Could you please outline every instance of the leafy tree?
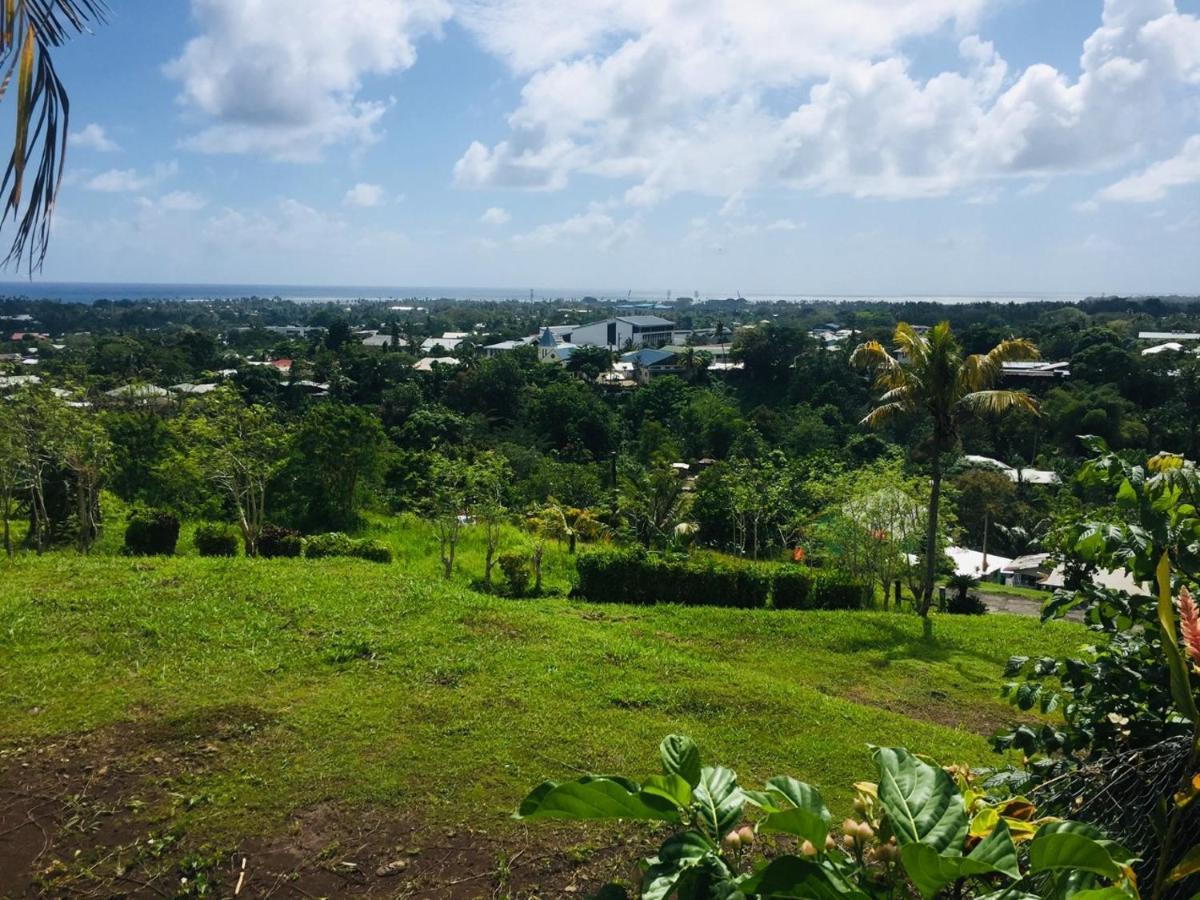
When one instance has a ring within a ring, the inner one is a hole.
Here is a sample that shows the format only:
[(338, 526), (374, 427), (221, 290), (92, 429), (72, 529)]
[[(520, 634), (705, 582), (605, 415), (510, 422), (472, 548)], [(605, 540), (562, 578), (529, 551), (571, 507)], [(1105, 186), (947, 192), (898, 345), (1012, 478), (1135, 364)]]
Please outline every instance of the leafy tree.
[(236, 513), (247, 556), (257, 556), (259, 538), (267, 522), (267, 496), (270, 483), (286, 464), (289, 434), (268, 408), (261, 405), (246, 405), (234, 391), (223, 388), (212, 394), (187, 417), (181, 420), (182, 437), (200, 471), (227, 497)]
[(57, 441), (62, 434), (59, 424), (61, 406), (50, 391), (39, 388), (24, 388), (10, 400), (10, 420), (7, 424), (15, 429), (14, 445), (17, 464), (14, 474), (14, 483), (26, 492), (30, 523), (27, 539), (39, 554), (44, 551), (51, 537), (52, 519), (47, 499), (52, 476), (58, 460)]
[(10, 523), (15, 514), (17, 497), (24, 484), (24, 477), (27, 467), (24, 455), (26, 449), (20, 430), (20, 422), (13, 403), (0, 402), (0, 517), (3, 523), (3, 539), (6, 555), (12, 558), (14, 551)]
[(897, 326), (893, 339), (898, 353), (894, 357), (878, 341), (867, 341), (855, 349), (851, 362), (872, 372), (881, 397), (879, 403), (862, 421), (868, 427), (878, 427), (901, 417), (919, 416), (928, 421), (931, 433), (926, 445), (931, 467), (931, 482), (924, 561), (925, 573), (919, 612), (926, 617), (933, 600), (937, 547), (938, 520), (944, 456), (958, 447), (961, 424), (970, 417), (996, 414), (1012, 408), (1037, 409), (1036, 401), (1022, 391), (993, 389), (1001, 377), (1003, 362), (1038, 358), (1036, 346), (1024, 339), (1004, 340), (987, 353), (964, 356), (948, 322), (942, 322), (923, 334), (904, 322)]
[(797, 327), (790, 325), (766, 324), (740, 330), (735, 337), (731, 351), (731, 358), (744, 364), (747, 375), (754, 379), (768, 381), (786, 379), (798, 357), (812, 350), (814, 346), (812, 339)]
[(586, 381), (593, 382), (602, 374), (611, 370), (613, 363), (612, 353), (606, 347), (592, 346), (584, 346), (576, 348), (567, 359), (565, 365), (567, 371)]
[(303, 511), (300, 517), (306, 525), (343, 530), (356, 526), (365, 486), (377, 481), (383, 469), (388, 441), (378, 418), (360, 407), (334, 402), (325, 402), (313, 406), (300, 423), (292, 443), (292, 457), (288, 467), (289, 479), (294, 498)]
[(682, 480), (670, 465), (659, 464), (649, 468), (634, 465), (626, 466), (620, 478), (619, 508), (624, 517), (630, 522), (638, 539), (647, 547), (666, 544), (670, 539), (673, 527), (680, 520), (685, 500)]
[(483, 527), (485, 538), (485, 567), (483, 583), (489, 590), (492, 586), (492, 572), (502, 532), (502, 527), (507, 518), (506, 491), (512, 474), (503, 456), (494, 452), (483, 453), (468, 469), (468, 487), (471, 512)]
[(113, 447), (106, 430), (94, 416), (74, 408), (62, 407), (57, 417), (57, 424), (60, 430), (57, 440), (57, 454), (72, 474), (77, 524), (77, 545), (80, 552), (87, 553), (98, 535), (100, 524), (100, 492), (111, 465)]
[(439, 551), (445, 579), (451, 578), (462, 530), (466, 523), (466, 513), (470, 480), (468, 467), (462, 461), (438, 454), (432, 457), (430, 464), (430, 477), (428, 493), (422, 505), (425, 514), (433, 525), (439, 541)]
[(973, 468), (964, 471), (953, 478), (953, 483), (959, 522), (964, 527), (970, 547), (980, 547), (985, 556), (988, 552), (989, 534), (1000, 526), (1013, 524), (1018, 514), (1019, 508), (1014, 484), (1006, 475), (985, 469)]

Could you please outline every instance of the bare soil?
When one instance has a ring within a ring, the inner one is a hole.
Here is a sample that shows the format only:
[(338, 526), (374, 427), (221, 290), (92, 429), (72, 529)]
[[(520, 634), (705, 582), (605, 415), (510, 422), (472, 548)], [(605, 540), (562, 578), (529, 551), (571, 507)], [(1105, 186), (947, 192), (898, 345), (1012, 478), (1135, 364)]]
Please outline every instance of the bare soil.
[(608, 881), (630, 878), (633, 860), (648, 853), (655, 842), (645, 829), (585, 830), (578, 827), (527, 827), (492, 816), (495, 828), (435, 826), (401, 810), (325, 804), (295, 811), (264, 834), (211, 836), (191, 835), (176, 820), (191, 801), (176, 789), (178, 780), (218, 766), (225, 743), (251, 739), (264, 718), (254, 707), (223, 708), (198, 719), (117, 727), (29, 746), (0, 747), (0, 898), (298, 897), (525, 898), (586, 897)]

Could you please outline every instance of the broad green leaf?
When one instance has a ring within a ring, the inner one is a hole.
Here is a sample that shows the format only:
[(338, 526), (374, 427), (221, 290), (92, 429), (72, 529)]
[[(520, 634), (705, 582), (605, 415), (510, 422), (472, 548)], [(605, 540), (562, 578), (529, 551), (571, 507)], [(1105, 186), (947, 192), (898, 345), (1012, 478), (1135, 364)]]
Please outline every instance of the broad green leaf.
[(700, 781), (693, 792), (700, 819), (708, 833), (718, 841), (741, 820), (746, 797), (736, 782), (736, 774), (726, 767), (704, 767), (701, 771)]
[(768, 814), (760, 826), (767, 830), (788, 833), (809, 841), (816, 847), (823, 847), (828, 833), (831, 816), (818, 789), (788, 776), (778, 776), (767, 780), (765, 794), (768, 805), (761, 804)]
[(685, 810), (693, 801), (693, 791), (687, 782), (680, 776), (674, 773), (662, 776), (652, 776), (643, 783), (641, 790), (642, 795), (652, 795), (661, 797), (678, 807)]
[(1110, 887), (1088, 889), (1074, 892), (1068, 895), (1071, 900), (1128, 900), (1139, 896), (1122, 888), (1110, 886)]
[(879, 748), (874, 753), (879, 770), (879, 797), (900, 846), (916, 842), (927, 844), (939, 855), (960, 855), (968, 827), (966, 811), (960, 794), (949, 775), (940, 768), (927, 764), (903, 749)]
[(1058, 870), (1087, 871), (1114, 881), (1121, 876), (1121, 870), (1106, 848), (1094, 839), (1083, 834), (1067, 831), (1060, 831), (1047, 834), (1040, 832), (1030, 844), (1030, 870), (1035, 873)]
[(660, 743), (660, 753), (664, 774), (680, 776), (690, 787), (694, 788), (700, 783), (701, 759), (698, 747), (689, 737), (678, 735), (669, 735)]
[(987, 837), (978, 844), (969, 856), (940, 855), (929, 845), (922, 843), (910, 843), (901, 848), (901, 858), (907, 873), (924, 897), (931, 898), (947, 885), (961, 878), (1000, 873), (1017, 880), (1021, 877), (1015, 846), (1005, 823), (1001, 820)]
[(1171, 871), (1168, 877), (1168, 882), (1172, 883), (1180, 881), (1192, 875), (1200, 873), (1200, 843), (1190, 849), (1183, 858)]
[(642, 900), (664, 900), (674, 891), (681, 879), (689, 873), (703, 866), (711, 866), (720, 870), (725, 868), (716, 853), (712, 844), (700, 832), (686, 831), (671, 837), (662, 846), (657, 857), (653, 859), (645, 874), (641, 895)]
[(680, 817), (677, 809), (659, 797), (643, 795), (636, 783), (613, 777), (584, 776), (576, 780), (562, 783), (547, 781), (535, 788), (522, 802), (515, 815), (518, 819), (558, 818), (578, 820), (616, 818), (678, 822)]
[(796, 898), (800, 900), (867, 900), (867, 895), (853, 887), (836, 874), (818, 863), (795, 856), (781, 856), (770, 863), (741, 885), (741, 891), (747, 895), (754, 894), (766, 900), (770, 898)]

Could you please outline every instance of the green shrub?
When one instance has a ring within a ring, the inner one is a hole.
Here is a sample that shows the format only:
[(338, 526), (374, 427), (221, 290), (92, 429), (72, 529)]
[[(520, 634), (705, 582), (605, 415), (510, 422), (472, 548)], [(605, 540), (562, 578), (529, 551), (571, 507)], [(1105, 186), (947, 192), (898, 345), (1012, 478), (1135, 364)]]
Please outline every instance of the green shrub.
[(389, 564), (393, 561), (393, 554), (389, 547), (378, 541), (366, 539), (352, 541), (349, 556), (378, 563)]
[(308, 537), (304, 541), (304, 557), (311, 559), (345, 556), (352, 556), (353, 542), (345, 533), (333, 532)]
[(258, 545), (259, 556), (266, 558), (293, 558), (301, 556), (303, 546), (301, 537), (299, 532), (295, 530), (273, 525), (266, 525), (261, 532)]
[(180, 527), (179, 519), (168, 511), (139, 509), (130, 514), (124, 538), (124, 553), (128, 555), (174, 555), (176, 548)]
[(197, 527), (193, 540), (196, 548), (200, 556), (209, 557), (231, 557), (236, 556), (239, 539), (238, 535), (234, 529), (227, 525), (215, 524), (204, 524)]
[(591, 602), (619, 602), (637, 604), (663, 603), (685, 605), (709, 605), (745, 608), (763, 608), (766, 604), (771, 584), (771, 571), (766, 565), (702, 558), (672, 557), (649, 554), (639, 548), (629, 550), (605, 549), (581, 555), (576, 562), (579, 575), (578, 593)]
[(533, 575), (532, 560), (530, 554), (518, 553), (505, 553), (498, 556), (497, 563), (503, 575), (507, 591), (511, 597), (519, 597), (527, 595)]
[(815, 579), (813, 592), (814, 600), (812, 608), (828, 610), (852, 610), (864, 608), (867, 604), (867, 588), (860, 582), (854, 580), (843, 574), (835, 572), (825, 572)]
[(946, 609), (947, 613), (962, 615), (983, 615), (989, 610), (978, 594), (972, 592), (953, 595), (948, 601)]
[(811, 570), (797, 565), (782, 565), (775, 569), (773, 581), (773, 604), (776, 609), (785, 609), (804, 610), (813, 608), (815, 601), (814, 591), (815, 577)]
[(378, 541), (353, 539), (343, 533), (334, 532), (308, 537), (304, 542), (304, 554), (306, 558), (313, 559), (336, 557), (346, 557), (362, 559), (379, 563), (391, 563), (393, 558), (390, 548)]

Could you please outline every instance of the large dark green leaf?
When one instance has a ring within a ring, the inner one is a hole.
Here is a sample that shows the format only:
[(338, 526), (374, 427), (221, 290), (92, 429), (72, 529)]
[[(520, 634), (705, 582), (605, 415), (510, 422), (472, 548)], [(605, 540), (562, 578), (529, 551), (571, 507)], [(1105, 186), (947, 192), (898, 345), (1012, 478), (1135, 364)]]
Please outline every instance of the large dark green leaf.
[(968, 821), (962, 797), (948, 774), (940, 768), (927, 764), (903, 749), (880, 748), (875, 751), (875, 760), (880, 771), (878, 788), (879, 798), (900, 846), (915, 842), (927, 843), (938, 855), (960, 855), (967, 831)]
[(664, 774), (675, 774), (684, 779), (690, 787), (694, 788), (700, 783), (701, 767), (701, 759), (698, 747), (689, 737), (678, 735), (669, 735), (659, 744)]
[(968, 856), (954, 855), (941, 855), (929, 845), (918, 842), (910, 843), (902, 847), (901, 858), (907, 874), (925, 898), (932, 898), (944, 887), (962, 878), (999, 873), (1007, 875), (1015, 880), (1021, 878), (1016, 849), (1006, 824), (1001, 820), (988, 836), (983, 839)]
[(1030, 871), (1035, 873), (1061, 870), (1090, 872), (1111, 880), (1120, 878), (1121, 869), (1104, 843), (1092, 836), (1079, 830), (1051, 829), (1043, 827), (1029, 845)]
[(726, 767), (703, 767), (701, 772), (700, 780), (693, 793), (698, 809), (698, 815), (707, 832), (717, 841), (741, 821), (746, 796), (737, 784), (736, 774)]
[(642, 900), (665, 900), (677, 886), (682, 879), (702, 867), (708, 867), (719, 873), (726, 870), (710, 841), (703, 835), (694, 831), (686, 831), (671, 837), (662, 846), (657, 857), (651, 860), (651, 864), (645, 874), (641, 895)]
[(762, 821), (761, 827), (767, 830), (788, 833), (809, 841), (816, 847), (823, 847), (828, 831), (831, 815), (817, 789), (788, 776), (778, 776), (767, 780), (765, 792), (755, 795), (755, 799), (768, 814)]
[(585, 776), (570, 782), (544, 782), (532, 791), (522, 802), (514, 817), (522, 819), (557, 818), (578, 820), (616, 818), (678, 822), (680, 817), (677, 807), (658, 796), (643, 794), (636, 783), (617, 777)]
[(781, 856), (773, 861), (740, 886), (743, 893), (748, 895), (755, 894), (766, 900), (770, 898), (795, 898), (799, 900), (867, 900), (867, 895), (847, 883), (835, 873), (815, 862), (795, 856)]
[(641, 792), (644, 798), (651, 796), (660, 797), (681, 809), (689, 807), (693, 800), (693, 792), (687, 781), (676, 773), (662, 776), (652, 776), (644, 782), (641, 788)]

